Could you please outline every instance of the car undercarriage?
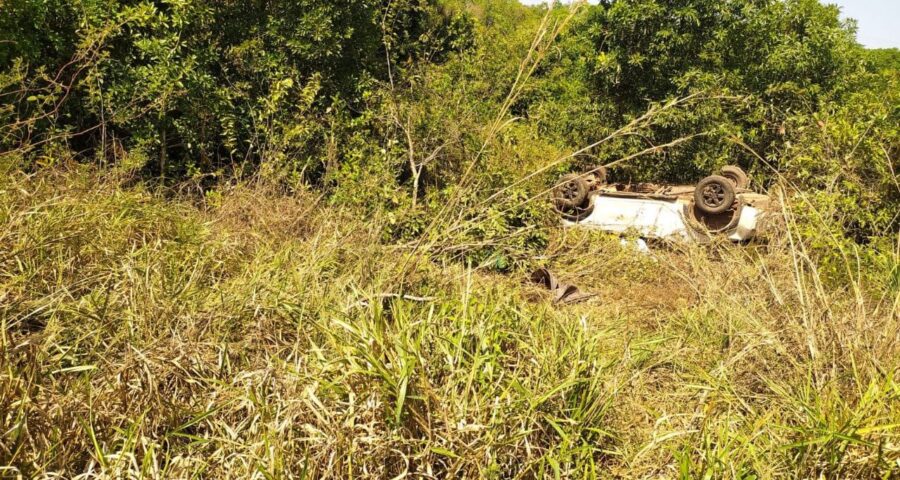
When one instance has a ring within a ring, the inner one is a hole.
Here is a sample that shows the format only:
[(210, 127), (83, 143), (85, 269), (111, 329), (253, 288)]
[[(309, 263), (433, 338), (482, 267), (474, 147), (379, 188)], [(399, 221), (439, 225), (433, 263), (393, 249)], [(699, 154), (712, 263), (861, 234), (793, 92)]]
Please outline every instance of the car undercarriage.
[(749, 189), (749, 178), (739, 167), (730, 166), (724, 168), (717, 174), (705, 178), (695, 185), (666, 185), (650, 183), (607, 183), (605, 170), (601, 168), (582, 174), (569, 174), (560, 179), (553, 191), (554, 205), (562, 217), (564, 225), (570, 227), (579, 226), (625, 235), (630, 233), (643, 238), (651, 238), (706, 242), (720, 237), (735, 242), (746, 242), (756, 237), (765, 224), (771, 208), (771, 198), (767, 195), (756, 193)]

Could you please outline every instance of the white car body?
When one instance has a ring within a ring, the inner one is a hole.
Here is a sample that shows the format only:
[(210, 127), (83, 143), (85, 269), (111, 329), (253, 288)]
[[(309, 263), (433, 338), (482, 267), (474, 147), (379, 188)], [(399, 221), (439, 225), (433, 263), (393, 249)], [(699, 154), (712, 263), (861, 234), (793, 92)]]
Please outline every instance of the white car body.
[[(690, 241), (703, 241), (709, 238), (709, 233), (720, 233), (732, 241), (737, 242), (747, 241), (755, 237), (765, 214), (764, 210), (756, 207), (753, 202), (741, 202), (742, 206), (736, 211), (731, 213), (732, 217), (718, 230), (704, 226), (691, 216), (692, 202), (683, 198), (650, 198), (650, 196), (611, 194), (600, 192), (592, 192), (590, 199), (591, 205), (590, 211), (579, 219), (569, 218), (563, 220), (564, 226), (577, 226), (593, 228), (613, 233), (624, 234), (631, 232), (643, 238), (654, 238)], [(765, 196), (751, 194), (747, 196), (760, 198)]]

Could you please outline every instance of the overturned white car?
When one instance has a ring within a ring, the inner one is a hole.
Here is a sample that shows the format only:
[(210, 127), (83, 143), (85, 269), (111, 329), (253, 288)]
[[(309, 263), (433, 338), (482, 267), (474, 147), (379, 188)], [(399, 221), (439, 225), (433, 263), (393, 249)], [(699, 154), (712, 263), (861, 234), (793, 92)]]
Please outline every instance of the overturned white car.
[(770, 199), (767, 195), (758, 194), (749, 190), (749, 178), (743, 170), (733, 165), (722, 169), (720, 174), (707, 177), (694, 186), (669, 186), (645, 183), (639, 184), (610, 184), (606, 182), (606, 171), (600, 168), (585, 174), (565, 175), (553, 189), (553, 201), (566, 226), (582, 226), (622, 234), (631, 233), (644, 238), (678, 239), (705, 242), (716, 236), (722, 236), (734, 242), (743, 242), (754, 238), (763, 226), (769, 211)]

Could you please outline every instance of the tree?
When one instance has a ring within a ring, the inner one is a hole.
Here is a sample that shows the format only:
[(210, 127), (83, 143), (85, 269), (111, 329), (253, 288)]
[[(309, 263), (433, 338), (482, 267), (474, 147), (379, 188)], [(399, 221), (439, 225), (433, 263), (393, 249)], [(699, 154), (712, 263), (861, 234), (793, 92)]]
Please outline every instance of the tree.
[[(775, 152), (782, 140), (785, 120), (794, 114), (817, 109), (820, 103), (843, 91), (849, 78), (861, 72), (860, 47), (855, 41), (853, 24), (840, 21), (838, 7), (822, 5), (816, 0), (608, 0), (590, 8), (575, 34), (591, 51), (585, 81), (592, 85), (594, 101), (605, 116), (596, 123), (615, 125), (644, 112), (649, 105), (703, 91), (717, 100), (691, 104), (691, 108), (668, 115), (641, 139), (620, 147), (626, 149), (649, 143), (664, 143), (690, 134), (701, 133), (705, 136), (659, 157), (633, 163), (624, 169), (625, 174), (687, 180), (722, 164), (740, 162), (750, 167), (754, 158), (731, 140), (737, 138), (765, 156)], [(611, 159), (621, 152), (605, 152)]]
[(299, 170), (320, 160), (325, 143), (327, 111), (338, 104), (359, 110), (363, 96), (379, 82), (390, 80), (392, 66), (426, 57), (431, 60), (461, 46), (465, 23), (443, 11), (434, 0), (276, 0), (267, 2), (188, 0), (178, 2), (137, 0), (78, 0), (54, 3), (13, 0), (0, 21), (0, 70), (7, 72), (17, 65), (24, 69), (18, 85), (7, 82), (0, 90), (17, 109), (17, 116), (35, 121), (12, 122), (3, 136), (7, 148), (59, 138), (72, 143), (77, 151), (95, 152), (105, 162), (112, 152), (127, 150), (158, 162), (148, 162), (148, 172), (177, 177), (194, 171), (211, 172), (224, 165), (267, 160), (296, 163)]

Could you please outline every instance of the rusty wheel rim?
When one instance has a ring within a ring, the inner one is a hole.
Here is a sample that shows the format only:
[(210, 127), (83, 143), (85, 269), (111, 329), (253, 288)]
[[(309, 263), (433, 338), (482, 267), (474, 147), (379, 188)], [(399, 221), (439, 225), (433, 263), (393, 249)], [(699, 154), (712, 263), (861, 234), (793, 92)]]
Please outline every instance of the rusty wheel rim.
[(704, 205), (710, 208), (717, 208), (724, 204), (726, 192), (723, 186), (714, 183), (704, 187), (702, 194)]
[(567, 200), (572, 201), (578, 197), (580, 192), (578, 186), (575, 182), (571, 181), (566, 183), (562, 186), (561, 191), (562, 198)]

